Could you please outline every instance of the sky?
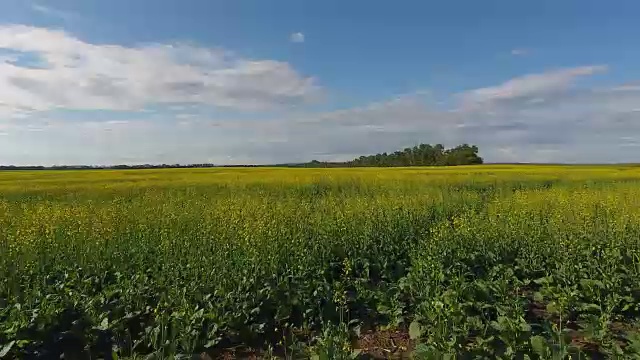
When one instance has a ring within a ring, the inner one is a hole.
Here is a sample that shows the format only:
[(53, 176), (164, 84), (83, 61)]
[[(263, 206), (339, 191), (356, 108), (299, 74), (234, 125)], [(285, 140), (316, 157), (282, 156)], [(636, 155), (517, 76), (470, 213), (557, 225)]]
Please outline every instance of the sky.
[(441, 143), (450, 148), (463, 143), (476, 144), (486, 162), (556, 162), (577, 163), (640, 162), (640, 25), (637, 20), (640, 4), (637, 0), (539, 0), (535, 1), (489, 0), (478, 1), (378, 0), (323, 1), (261, 0), (39, 0), (0, 0), (0, 164), (29, 165), (90, 165), (168, 163), (260, 164), (307, 161), (341, 161), (379, 152), (390, 152), (423, 143)]

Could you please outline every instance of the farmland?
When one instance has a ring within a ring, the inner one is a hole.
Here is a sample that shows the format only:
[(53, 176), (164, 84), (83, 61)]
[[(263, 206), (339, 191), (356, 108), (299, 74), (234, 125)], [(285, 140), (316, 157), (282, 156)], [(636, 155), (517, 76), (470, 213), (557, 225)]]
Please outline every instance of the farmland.
[(213, 358), (232, 351), (256, 351), (262, 356), (304, 358), (314, 354), (330, 360), (377, 353), (357, 340), (390, 332), (411, 338), (396, 349), (376, 351), (411, 352), (418, 358), (444, 358), (447, 354), (465, 358), (562, 358), (579, 354), (584, 357), (640, 357), (640, 168), (620, 166), (530, 166), (488, 165), (432, 168), (389, 168), (325, 169), (245, 168), (0, 172), (0, 353), (12, 359), (89, 352), (95, 357), (184, 356), (206, 352)]

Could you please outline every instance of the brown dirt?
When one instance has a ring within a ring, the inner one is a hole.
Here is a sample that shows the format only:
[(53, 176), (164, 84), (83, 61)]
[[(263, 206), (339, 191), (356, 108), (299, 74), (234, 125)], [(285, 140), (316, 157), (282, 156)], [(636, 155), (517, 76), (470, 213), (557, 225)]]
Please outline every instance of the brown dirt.
[(202, 353), (199, 360), (228, 360), (237, 359), (256, 360), (260, 358), (258, 352), (250, 349), (227, 349), (221, 351), (213, 356)]
[(356, 348), (362, 350), (362, 354), (363, 358), (376, 359), (409, 359), (415, 343), (411, 340), (407, 331), (403, 329), (396, 330), (373, 330), (361, 335), (356, 344)]

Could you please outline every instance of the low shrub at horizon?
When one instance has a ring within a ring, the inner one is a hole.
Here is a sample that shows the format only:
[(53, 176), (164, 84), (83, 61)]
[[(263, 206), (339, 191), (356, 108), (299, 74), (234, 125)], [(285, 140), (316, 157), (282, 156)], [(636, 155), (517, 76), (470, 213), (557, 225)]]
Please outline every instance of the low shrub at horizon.
[(579, 352), (587, 356), (639, 356), (638, 322), (640, 295), (640, 168), (619, 166), (498, 166), (437, 168), (279, 169), (195, 169), (11, 172), (0, 174), (0, 356), (23, 358), (81, 351), (102, 357), (115, 352), (120, 358), (152, 354), (157, 357), (198, 354), (243, 345), (264, 351), (274, 349), (296, 359), (317, 352), (327, 329), (340, 323), (356, 338), (360, 328), (408, 329), (415, 340), (414, 355), (419, 358), (441, 358), (448, 355), (477, 358), (562, 358)]

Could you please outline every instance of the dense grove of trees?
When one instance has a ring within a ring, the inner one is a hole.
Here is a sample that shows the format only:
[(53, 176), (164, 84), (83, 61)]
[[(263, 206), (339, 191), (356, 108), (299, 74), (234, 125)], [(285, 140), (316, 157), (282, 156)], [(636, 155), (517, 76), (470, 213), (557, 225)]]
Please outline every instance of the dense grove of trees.
[(482, 164), (484, 160), (478, 154), (478, 147), (465, 144), (446, 150), (442, 144), (433, 145), (423, 144), (411, 148), (406, 148), (402, 151), (398, 151), (389, 154), (385, 153), (367, 156), (362, 156), (348, 163), (355, 166), (448, 166), (459, 165)]
[(428, 144), (421, 144), (410, 148), (405, 148), (404, 150), (391, 153), (383, 153), (374, 155), (362, 156), (349, 162), (325, 162), (313, 161), (302, 166), (308, 167), (390, 167), (397, 166), (446, 166), (465, 165), (482, 164), (483, 160), (478, 154), (478, 147), (474, 145), (463, 144), (453, 148), (447, 149), (441, 144), (432, 145)]

